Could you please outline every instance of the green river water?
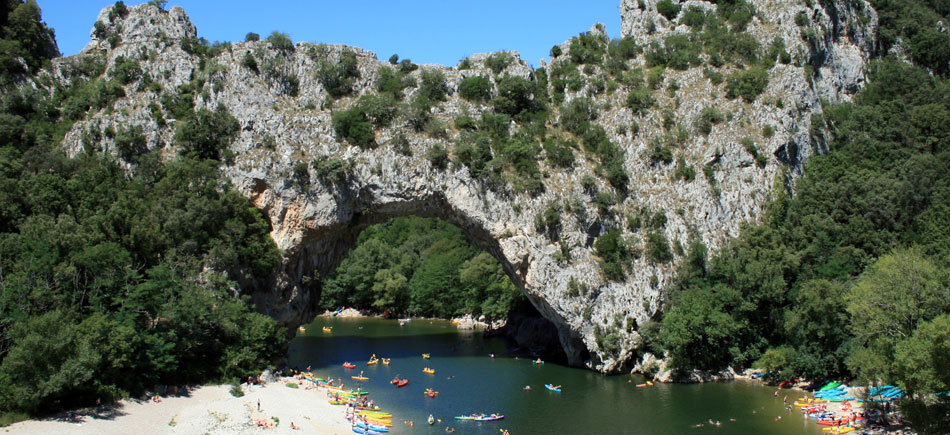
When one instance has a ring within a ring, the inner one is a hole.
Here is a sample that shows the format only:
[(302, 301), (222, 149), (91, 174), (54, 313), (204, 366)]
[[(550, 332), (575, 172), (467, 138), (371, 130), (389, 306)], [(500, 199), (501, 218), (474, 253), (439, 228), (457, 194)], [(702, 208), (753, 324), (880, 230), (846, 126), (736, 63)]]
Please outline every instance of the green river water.
[[(401, 327), (397, 321), (374, 318), (335, 318), (319, 317), (291, 342), (289, 358), (291, 367), (311, 367), (315, 375), (342, 379), (347, 387), (362, 386), (383, 410), (394, 414), (392, 433), (444, 434), (446, 427), (454, 428), (456, 434), (500, 434), (500, 429), (507, 429), (512, 435), (535, 434), (822, 434), (820, 426), (804, 419), (798, 411), (788, 412), (781, 401), (786, 393), (790, 403), (802, 393), (784, 389), (776, 399), (775, 389), (744, 381), (698, 384), (657, 384), (652, 387), (636, 388), (645, 378), (633, 375), (606, 376), (587, 370), (553, 364), (535, 365), (528, 359), (505, 356), (509, 343), (501, 338), (484, 339), (480, 331), (460, 331), (449, 321), (415, 319)], [(504, 420), (491, 422), (457, 421), (452, 417), (474, 413), (505, 414)], [(391, 359), (391, 365), (366, 366), (371, 354)], [(405, 388), (397, 388), (388, 382), (397, 374), (411, 381)], [(561, 393), (549, 391), (543, 386), (547, 383), (563, 385)], [(430, 414), (443, 421), (431, 427), (424, 423)], [(441, 393), (431, 399), (422, 393), (428, 386)], [(359, 383), (350, 378), (361, 371), (370, 380)], [(345, 360), (357, 365), (356, 369), (348, 370), (340, 366)], [(433, 375), (421, 372), (427, 364), (437, 372)], [(322, 333), (324, 325), (333, 327), (333, 333)], [(721, 426), (709, 425), (709, 419), (721, 421)], [(410, 419), (416, 424), (411, 428), (402, 423)], [(431, 353), (431, 360), (422, 359), (421, 353)]]

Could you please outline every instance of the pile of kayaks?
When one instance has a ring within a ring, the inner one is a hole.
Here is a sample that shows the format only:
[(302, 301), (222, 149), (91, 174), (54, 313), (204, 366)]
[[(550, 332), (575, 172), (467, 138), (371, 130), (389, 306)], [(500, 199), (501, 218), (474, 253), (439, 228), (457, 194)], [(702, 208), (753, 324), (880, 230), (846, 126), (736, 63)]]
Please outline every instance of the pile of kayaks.
[(904, 391), (898, 387), (890, 385), (882, 385), (884, 386), (870, 388), (868, 391), (868, 397), (874, 401), (886, 401), (903, 397)]
[(838, 382), (831, 382), (814, 394), (816, 398), (827, 400), (830, 402), (842, 402), (846, 400), (856, 400), (856, 397), (848, 395), (847, 387)]

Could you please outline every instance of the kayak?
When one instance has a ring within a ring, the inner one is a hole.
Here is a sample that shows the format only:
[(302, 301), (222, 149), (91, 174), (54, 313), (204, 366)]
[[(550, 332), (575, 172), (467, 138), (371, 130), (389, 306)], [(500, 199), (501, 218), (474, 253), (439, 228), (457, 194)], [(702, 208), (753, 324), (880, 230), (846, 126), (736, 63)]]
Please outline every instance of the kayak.
[(436, 397), (439, 393), (438, 391), (435, 391), (431, 389), (426, 389), (428, 390), (424, 391), (424, 394), (430, 396), (428, 397), (432, 398)]
[(367, 365), (373, 365), (378, 363), (380, 361), (377, 359), (372, 359), (367, 362)]
[(825, 391), (839, 386), (842, 383), (837, 381), (832, 381), (827, 384), (820, 389), (818, 390), (821, 391)]
[(364, 376), (350, 376), (355, 380), (364, 381), (369, 380), (369, 378)]
[(545, 384), (545, 387), (550, 390), (556, 392), (561, 392), (561, 388), (556, 388), (551, 384)]
[(533, 364), (538, 365), (543, 365), (544, 363), (545, 362), (540, 360), (537, 360), (533, 361)]
[[(328, 333), (332, 332), (332, 327), (323, 327), (322, 330), (324, 333)], [(306, 330), (304, 329), (303, 329), (304, 331)]]
[(483, 415), (457, 416), (453, 418), (460, 420), (483, 421), (494, 421), (503, 419), (504, 415), (491, 414), (493, 415)]
[(402, 387), (406, 386), (409, 382), (409, 380), (407, 379), (402, 379), (397, 385), (397, 387)]
[(423, 369), (423, 372), (430, 374), (435, 374), (436, 371), (433, 369), (427, 367)]
[(390, 363), (390, 358), (383, 358), (382, 361), (383, 365), (389, 365)]
[(430, 353), (423, 353), (422, 356), (425, 359), (430, 359), (431, 355)]
[(353, 432), (360, 434), (375, 435), (382, 434), (383, 432), (374, 431), (374, 430), (365, 429), (355, 426), (352, 427)]
[(342, 366), (347, 369), (351, 369), (355, 368), (355, 365), (353, 364), (347, 363), (343, 363), (343, 365)]
[(356, 414), (366, 416), (371, 416), (377, 418), (391, 418), (393, 414), (389, 413), (380, 411), (360, 410)]
[(356, 426), (363, 429), (367, 429), (379, 432), (389, 432), (389, 428), (385, 426), (381, 425), (369, 424), (358, 421), (356, 422)]

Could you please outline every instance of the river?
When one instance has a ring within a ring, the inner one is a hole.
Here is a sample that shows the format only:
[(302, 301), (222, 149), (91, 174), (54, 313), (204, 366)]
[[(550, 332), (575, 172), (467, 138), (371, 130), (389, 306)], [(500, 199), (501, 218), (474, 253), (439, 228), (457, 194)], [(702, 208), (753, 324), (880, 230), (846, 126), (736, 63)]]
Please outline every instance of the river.
[[(645, 382), (644, 377), (633, 375), (606, 376), (587, 370), (552, 364), (536, 365), (530, 359), (507, 356), (509, 343), (500, 338), (484, 339), (480, 331), (460, 331), (449, 321), (415, 319), (400, 327), (397, 321), (377, 318), (335, 318), (319, 317), (290, 343), (289, 360), (292, 367), (311, 367), (315, 375), (342, 379), (347, 387), (358, 386), (352, 378), (361, 372), (370, 379), (359, 384), (382, 409), (395, 415), (393, 433), (445, 434), (446, 427), (453, 427), (457, 434), (499, 434), (502, 427), (515, 434), (822, 434), (820, 426), (805, 420), (797, 410), (787, 411), (782, 401), (786, 393), (790, 403), (802, 393), (784, 389), (776, 399), (774, 389), (745, 381), (698, 384), (661, 384), (639, 388), (634, 385)], [(457, 421), (452, 417), (474, 413), (505, 414), (504, 420), (489, 422)], [(390, 365), (366, 365), (372, 354), (392, 359)], [(398, 374), (411, 380), (405, 388), (397, 388), (389, 382)], [(562, 393), (551, 392), (544, 387), (545, 383), (562, 384)], [(424, 422), (430, 414), (442, 421), (431, 428)], [(429, 398), (422, 392), (430, 387), (440, 393), (436, 398)], [(344, 369), (341, 365), (345, 360), (357, 365), (356, 369)], [(434, 376), (422, 372), (426, 365), (436, 370)], [(402, 423), (409, 419), (416, 424), (411, 429)], [(332, 333), (323, 333), (322, 326), (332, 326)], [(709, 419), (721, 422), (721, 426), (710, 425)], [(421, 353), (431, 353), (431, 359), (423, 359)]]

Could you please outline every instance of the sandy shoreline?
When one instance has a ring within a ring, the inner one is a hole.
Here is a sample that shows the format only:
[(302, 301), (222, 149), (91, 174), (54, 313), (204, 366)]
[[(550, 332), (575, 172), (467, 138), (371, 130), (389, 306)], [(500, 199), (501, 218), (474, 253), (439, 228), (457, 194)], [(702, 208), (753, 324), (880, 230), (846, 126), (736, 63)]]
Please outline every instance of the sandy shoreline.
[[(239, 398), (231, 395), (229, 385), (206, 386), (197, 388), (187, 396), (163, 398), (161, 402), (126, 399), (115, 404), (92, 409), (81, 413), (87, 415), (82, 423), (63, 422), (63, 414), (53, 418), (25, 421), (0, 429), (3, 433), (20, 434), (114, 434), (119, 435), (152, 433), (175, 434), (231, 434), (258, 433), (281, 434), (352, 434), (342, 406), (329, 405), (325, 389), (288, 388), (285, 383), (294, 379), (284, 378), (279, 382), (262, 387), (242, 385), (245, 395)], [(280, 422), (274, 427), (265, 429), (256, 425), (255, 420), (269, 420), (275, 416)], [(301, 430), (291, 430), (291, 421)], [(256, 411), (258, 400), (261, 406), (261, 412)]]

